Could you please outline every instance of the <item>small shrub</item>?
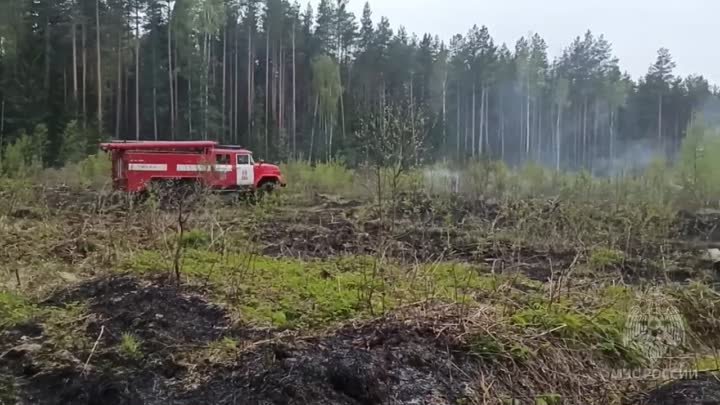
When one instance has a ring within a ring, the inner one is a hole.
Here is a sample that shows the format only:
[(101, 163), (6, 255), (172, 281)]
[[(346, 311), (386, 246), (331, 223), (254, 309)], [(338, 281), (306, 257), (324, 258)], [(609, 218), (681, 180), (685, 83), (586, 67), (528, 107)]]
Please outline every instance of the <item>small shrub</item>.
[(9, 328), (28, 321), (36, 314), (36, 308), (22, 298), (9, 292), (0, 292), (0, 329)]
[(57, 350), (67, 350), (74, 353), (90, 350), (93, 343), (87, 335), (87, 307), (79, 303), (70, 303), (60, 307), (55, 307), (43, 310), (42, 313), (44, 332)]
[(536, 396), (535, 401), (535, 405), (563, 405), (562, 396), (555, 394), (544, 394), (542, 395)]
[(686, 286), (678, 286), (671, 289), (667, 292), (673, 297), (679, 311), (687, 323), (688, 329), (698, 338), (694, 343), (704, 346), (708, 346), (717, 347), (720, 342), (717, 332), (720, 328), (720, 298), (714, 288), (708, 285), (696, 282)]
[(696, 359), (695, 364), (695, 369), (700, 372), (715, 371), (720, 371), (720, 357), (717, 355), (713, 355), (711, 356), (707, 356)]
[(0, 168), (6, 176), (15, 178), (30, 177), (40, 172), (43, 166), (43, 161), (47, 139), (47, 128), (43, 125), (38, 125), (31, 136), (22, 131), (17, 139), (12, 143), (8, 145), (2, 153), (1, 166)]
[(220, 340), (212, 342), (208, 345), (207, 350), (207, 357), (214, 361), (221, 361), (225, 359), (231, 359), (238, 354), (238, 342), (230, 337), (225, 337)]
[(180, 243), (183, 248), (192, 249), (199, 249), (208, 247), (210, 245), (211, 241), (210, 235), (201, 230), (195, 229), (184, 234)]
[(470, 338), (468, 344), (470, 352), (487, 361), (491, 361), (500, 360), (504, 358), (520, 362), (528, 360), (532, 352), (530, 348), (519, 343), (507, 344), (500, 342), (496, 337), (488, 335), (477, 335)]
[(111, 166), (112, 164), (109, 156), (103, 153), (98, 153), (87, 157), (79, 162), (80, 170), (80, 178), (83, 185), (88, 186), (97, 186), (107, 184), (111, 178)]
[(122, 355), (129, 359), (135, 360), (142, 359), (141, 344), (137, 338), (133, 334), (129, 333), (122, 333), (119, 349)]
[(622, 329), (625, 319), (624, 313), (613, 308), (605, 308), (594, 314), (585, 314), (573, 308), (568, 304), (561, 303), (550, 307), (543, 303), (536, 303), (515, 313), (511, 318), (513, 323), (518, 326), (536, 328), (574, 343), (592, 347), (600, 351), (611, 361), (635, 365), (642, 364), (642, 356), (634, 350), (625, 346), (622, 341)]
[(716, 159), (720, 151), (720, 136), (717, 130), (707, 127), (701, 119), (695, 119), (688, 128), (687, 135), (683, 141), (681, 148), (678, 169), (680, 181), (685, 193), (686, 199), (702, 204), (712, 199), (717, 201), (720, 197), (720, 184), (717, 180), (720, 176), (720, 160)]
[(18, 402), (16, 396), (17, 395), (14, 377), (9, 376), (5, 375), (0, 375), (0, 404), (14, 404)]
[(283, 165), (282, 170), (283, 174), (286, 178), (289, 190), (295, 190), (310, 196), (317, 193), (322, 194), (328, 194), (341, 195), (349, 197), (356, 196), (359, 192), (354, 173), (341, 162), (322, 163), (312, 166), (305, 162), (295, 161)]
[(589, 260), (592, 269), (597, 270), (603, 270), (614, 267), (619, 266), (625, 259), (623, 251), (605, 248), (596, 248), (591, 254)]
[(470, 352), (485, 360), (496, 360), (505, 353), (505, 347), (492, 336), (488, 335), (480, 335), (470, 339), (469, 346)]
[(86, 155), (87, 145), (87, 136), (78, 124), (77, 120), (72, 120), (67, 124), (62, 136), (60, 149), (58, 155), (59, 161), (64, 164), (71, 164), (80, 162)]

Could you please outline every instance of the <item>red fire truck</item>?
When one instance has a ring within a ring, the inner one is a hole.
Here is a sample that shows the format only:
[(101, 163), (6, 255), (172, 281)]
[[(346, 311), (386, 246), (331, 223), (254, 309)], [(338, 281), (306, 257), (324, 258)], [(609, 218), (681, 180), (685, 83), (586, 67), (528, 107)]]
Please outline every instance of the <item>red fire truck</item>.
[(117, 141), (101, 144), (101, 149), (112, 154), (112, 176), (115, 189), (128, 192), (142, 192), (156, 184), (175, 183), (200, 183), (218, 191), (235, 191), (251, 189), (271, 190), (279, 186), (284, 187), (285, 183), (278, 166), (266, 163), (261, 160), (255, 163), (251, 151), (235, 146), (223, 146), (213, 141)]

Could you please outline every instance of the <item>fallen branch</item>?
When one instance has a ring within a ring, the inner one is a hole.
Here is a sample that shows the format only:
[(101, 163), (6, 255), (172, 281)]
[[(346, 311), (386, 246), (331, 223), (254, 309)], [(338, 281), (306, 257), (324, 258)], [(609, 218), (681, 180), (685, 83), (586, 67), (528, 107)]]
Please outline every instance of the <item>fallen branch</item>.
[(105, 330), (105, 325), (101, 326), (101, 330), (97, 339), (94, 344), (90, 354), (89, 355), (87, 360), (84, 365), (81, 375), (84, 375), (91, 360), (103, 335)]

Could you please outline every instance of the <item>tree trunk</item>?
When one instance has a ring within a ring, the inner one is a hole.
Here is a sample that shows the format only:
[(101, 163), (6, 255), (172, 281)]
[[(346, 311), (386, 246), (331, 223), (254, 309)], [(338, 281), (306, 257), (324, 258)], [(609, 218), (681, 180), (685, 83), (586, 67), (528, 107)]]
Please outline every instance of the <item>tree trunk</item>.
[(591, 143), (590, 154), (590, 168), (592, 174), (595, 169), (595, 161), (598, 154), (599, 141), (600, 135), (600, 103), (595, 99), (595, 107), (593, 127), (593, 135)]
[(247, 91), (248, 89), (247, 98), (247, 131), (248, 143), (252, 138), (252, 124), (253, 106), (254, 102), (253, 97), (254, 91), (254, 68), (252, 46), (252, 27), (248, 23), (248, 27), (247, 68)]
[(188, 136), (191, 140), (193, 136), (193, 128), (192, 121), (193, 109), (192, 86), (192, 59), (188, 57), (188, 76), (187, 80), (188, 110), (187, 114), (188, 116)]
[(488, 156), (492, 156), (492, 150), (490, 142), (490, 120), (489, 116), (490, 102), (490, 91), (486, 88), (485, 96), (486, 100), (485, 105), (485, 146), (486, 152)]
[(223, 51), (222, 74), (222, 101), (221, 105), (222, 111), (221, 117), (222, 123), (222, 138), (223, 140), (227, 139), (226, 114), (226, 90), (227, 80), (226, 76), (227, 68), (227, 28), (223, 28)]
[[(520, 115), (519, 117), (520, 143), (521, 141), (519, 151), (514, 153), (516, 156), (519, 152), (520, 156), (519, 162), (523, 162), (524, 158), (525, 151), (526, 135), (524, 124), (525, 124), (525, 103), (523, 99), (524, 97), (521, 89), (519, 96), (519, 109)], [(513, 160), (516, 158), (514, 155)]]
[(283, 135), (284, 123), (284, 52), (282, 41), (280, 41), (278, 63), (278, 79), (277, 83), (278, 91), (277, 90), (278, 96), (278, 121), (277, 125), (278, 129), (278, 134), (281, 138), (279, 140), (283, 147), (285, 147), (285, 140)]
[(139, 62), (140, 56), (140, 33), (139, 28), (140, 22), (139, 9), (139, 5), (136, 5), (136, 35), (135, 40), (136, 44), (135, 51), (135, 63), (136, 61), (135, 70), (135, 118), (136, 140), (140, 140), (140, 97), (139, 92), (140, 88), (139, 84), (140, 80), (140, 66)]
[(308, 161), (311, 165), (313, 157), (314, 141), (316, 129), (317, 116), (319, 103), (319, 95), (316, 95), (315, 105), (314, 109), (312, 126), (310, 142), (310, 147), (309, 152)]
[(556, 171), (560, 172), (561, 160), (561, 133), (562, 115), (563, 109), (562, 105), (558, 104), (558, 110), (556, 126), (555, 142), (556, 146)]
[(173, 78), (172, 40), (172, 24), (171, 17), (172, 19), (171, 0), (167, 0), (168, 14), (167, 52), (168, 58), (168, 74), (169, 96), (170, 118), (170, 123), (171, 139), (176, 140), (175, 127), (175, 98), (174, 94), (175, 90)]
[(153, 86), (153, 124), (154, 139), (157, 141), (159, 139), (158, 126), (157, 105), (157, 87)]
[(588, 150), (587, 143), (588, 145), (587, 134), (587, 125), (588, 105), (588, 101), (586, 96), (583, 106), (582, 119), (582, 164), (584, 168), (587, 168), (588, 158)]
[(50, 99), (50, 82), (51, 60), (51, 29), (50, 20), (49, 16), (46, 16), (45, 31), (45, 67), (44, 88), (46, 92), (47, 101)]
[(470, 134), (471, 142), (471, 154), (472, 158), (475, 158), (476, 154), (475, 138), (476, 132), (476, 85), (473, 80), (472, 93), (471, 119), (472, 124), (471, 125), (471, 136)]
[(117, 78), (116, 111), (115, 134), (115, 139), (120, 139), (120, 128), (122, 116), (121, 114), (122, 110), (122, 93), (123, 89), (122, 84), (122, 65), (123, 67), (122, 58), (122, 34), (118, 33), (118, 45), (117, 49), (118, 53), (117, 58)]
[(239, 116), (238, 118), (239, 112), (239, 53), (238, 26), (236, 26), (234, 36), (235, 49), (234, 56), (234, 77), (233, 86), (234, 100), (232, 108), (233, 126), (233, 136), (232, 136), (234, 144), (239, 144), (238, 130)]
[(500, 99), (499, 103), (500, 115), (499, 119), (500, 123), (499, 125), (500, 129), (499, 128), (500, 135), (499, 133), (501, 148), (501, 159), (504, 163), (506, 157), (505, 142), (505, 127), (504, 96), (501, 88), (499, 92), (500, 94)]
[(100, 18), (99, 14), (100, 0), (96, 0), (96, 36), (97, 80), (97, 119), (98, 137), (102, 139), (103, 125), (103, 102), (102, 104), (103, 94), (102, 69), (101, 56), (100, 29)]
[(2, 160), (2, 155), (4, 139), (5, 114), (5, 100), (4, 97), (0, 103), (0, 163)]
[(609, 138), (609, 156), (611, 164), (612, 165), (614, 161), (615, 157), (615, 143), (614, 139), (615, 135), (614, 123), (615, 119), (615, 110), (613, 107), (610, 112)]
[(329, 134), (328, 151), (327, 162), (329, 162), (332, 160), (333, 142), (334, 128), (334, 124), (333, 119), (329, 118), (327, 118), (327, 124), (325, 125), (329, 126)]
[(124, 102), (124, 109), (123, 109), (125, 116), (125, 131), (121, 134), (123, 134), (122, 139), (127, 139), (126, 136), (130, 131), (132, 127), (131, 122), (131, 117), (130, 110), (131, 112), (130, 103), (130, 87), (131, 65), (125, 66), (124, 85), (124, 95), (125, 93)]
[(67, 106), (68, 100), (68, 86), (67, 75), (67, 71), (66, 67), (63, 67), (63, 105)]
[(658, 98), (658, 139), (659, 147), (661, 147), (664, 154), (665, 150), (664, 148), (663, 131), (663, 101), (663, 96), (661, 93)]
[(173, 121), (176, 130), (179, 134), (179, 125), (178, 120), (180, 107), (179, 101), (180, 97), (179, 74), (178, 64), (178, 59), (177, 40), (174, 45), (173, 60), (173, 70), (174, 92), (174, 99), (175, 115)]
[(264, 149), (266, 158), (269, 154), (269, 124), (270, 102), (271, 102), (269, 93), (270, 69), (270, 37), (268, 32), (266, 32), (266, 60), (265, 73), (266, 73), (265, 82), (265, 130)]
[(152, 39), (151, 43), (152, 51), (152, 94), (153, 126), (153, 130), (154, 138), (156, 141), (159, 139), (158, 126), (157, 103), (157, 69), (158, 61), (157, 54), (156, 37), (157, 33), (152, 32)]
[(456, 129), (456, 159), (460, 161), (460, 148), (461, 118), (461, 106), (460, 87), (458, 82), (457, 84), (457, 101), (456, 106), (457, 106)]
[(293, 23), (292, 42), (292, 158), (297, 160), (297, 145), (296, 132), (297, 128), (296, 93), (296, 30), (295, 23)]
[[(410, 116), (412, 138), (414, 141), (415, 137), (415, 111), (414, 88), (414, 74), (415, 73), (411, 72), (410, 77), (410, 110), (411, 118)], [(401, 150), (401, 158), (402, 156), (402, 148)], [(341, 88), (342, 90), (342, 85)], [(401, 145), (402, 147), (402, 142)]]
[(485, 123), (485, 103), (486, 89), (485, 85), (482, 86), (481, 95), (480, 128), (480, 137), (478, 145), (478, 151), (479, 151), (478, 155), (481, 157), (485, 153), (484, 146), (484, 141), (485, 137), (484, 133)]
[(442, 116), (443, 134), (443, 155), (448, 154), (447, 125), (447, 87), (448, 75), (446, 70), (443, 78), (442, 87)]
[(544, 142), (545, 140), (543, 128), (543, 111), (540, 102), (536, 108), (537, 114), (537, 120), (538, 122), (536, 135), (538, 140), (536, 149), (535, 158), (536, 162), (540, 162), (544, 148)]
[(83, 129), (85, 129), (87, 125), (87, 103), (86, 99), (87, 91), (86, 92), (87, 84), (87, 66), (86, 37), (87, 36), (86, 29), (86, 25), (84, 21), (81, 24), (81, 33), (82, 37), (81, 41), (82, 53), (82, 103), (83, 125)]
[(526, 159), (530, 157), (531, 133), (531, 126), (530, 122), (531, 110), (531, 100), (529, 86), (529, 77), (528, 80), (528, 85), (526, 89), (526, 112), (525, 110), (526, 118), (525, 120), (526, 124), (526, 138), (525, 151)]
[[(76, 12), (73, 8), (73, 13), (71, 25), (72, 49), (72, 63), (73, 91), (73, 96), (77, 114), (78, 90), (78, 67), (77, 44), (77, 38), (76, 16)], [(73, 6), (74, 9), (74, 3)]]
[(205, 38), (205, 84), (204, 108), (203, 111), (203, 139), (206, 140), (208, 139), (209, 116), (209, 92), (211, 79), (213, 76), (211, 73), (211, 41), (210, 34), (206, 33)]

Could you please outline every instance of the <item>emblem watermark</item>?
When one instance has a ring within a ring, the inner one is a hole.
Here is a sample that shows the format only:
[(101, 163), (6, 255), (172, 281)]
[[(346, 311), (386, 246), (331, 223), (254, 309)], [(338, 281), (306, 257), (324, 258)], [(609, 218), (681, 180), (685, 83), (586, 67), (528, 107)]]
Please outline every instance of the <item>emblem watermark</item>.
[(610, 372), (610, 379), (617, 380), (676, 380), (697, 378), (698, 370), (690, 369), (662, 368), (656, 366), (664, 359), (669, 359), (668, 354), (682, 347), (686, 341), (686, 322), (678, 309), (663, 294), (652, 292), (641, 296), (628, 311), (622, 338), (625, 346), (636, 350), (646, 361), (647, 368), (623, 369), (615, 369)]

